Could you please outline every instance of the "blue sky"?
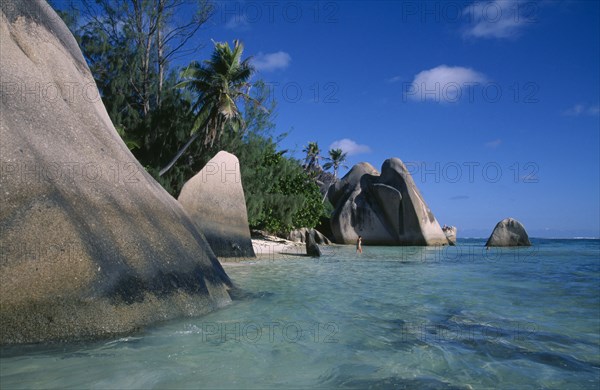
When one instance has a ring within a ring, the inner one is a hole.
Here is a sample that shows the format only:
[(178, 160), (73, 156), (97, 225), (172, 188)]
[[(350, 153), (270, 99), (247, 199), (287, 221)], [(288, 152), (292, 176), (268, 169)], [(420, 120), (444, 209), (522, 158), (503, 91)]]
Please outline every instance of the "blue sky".
[[(302, 148), (310, 141), (317, 141), (325, 154), (330, 147), (341, 146), (349, 153), (348, 166), (365, 160), (379, 169), (386, 158), (397, 157), (404, 161), (440, 224), (457, 225), (460, 237), (488, 236), (498, 220), (511, 216), (521, 221), (533, 237), (600, 236), (599, 140), (600, 62), (600, 3), (596, 1), (364, 1), (272, 1), (220, 1), (212, 22), (197, 37), (205, 42), (242, 40), (246, 55), (253, 55), (257, 76), (271, 85), (273, 97), (277, 100), (277, 133), (292, 131), (280, 145), (302, 159)], [(213, 48), (209, 43), (198, 56), (205, 59)]]
[(217, 41), (241, 39), (259, 70), (258, 76), (272, 84), (273, 95), (278, 102), (277, 129), (281, 132), (293, 129), (282, 145), (302, 157), (302, 147), (309, 141), (318, 141), (323, 151), (340, 144), (349, 152), (348, 166), (365, 160), (379, 169), (385, 158), (400, 157), (407, 165), (439, 223), (457, 225), (461, 236), (487, 236), (498, 221), (508, 216), (521, 220), (532, 236), (557, 237), (600, 236), (599, 217), (599, 122), (600, 16), (598, 1), (528, 2), (404, 1), (238, 2), (220, 2), (213, 26), (204, 32)]
[(525, 2), (507, 1), (485, 2), (400, 1), (362, 2), (234, 2), (219, 3), (214, 26), (206, 31), (215, 41), (241, 39), (260, 70), (258, 76), (271, 83), (274, 97), (278, 102), (277, 131), (293, 130), (281, 146), (296, 151), (298, 158), (305, 143), (316, 140), (324, 151), (332, 145), (343, 145), (349, 153), (348, 166), (366, 160), (378, 168), (387, 157), (398, 157), (407, 163), (427, 202), (441, 224), (457, 225), (461, 236), (487, 236), (499, 220), (510, 216), (521, 220), (532, 236), (556, 237), (599, 236), (599, 38), (600, 9), (597, 2)]

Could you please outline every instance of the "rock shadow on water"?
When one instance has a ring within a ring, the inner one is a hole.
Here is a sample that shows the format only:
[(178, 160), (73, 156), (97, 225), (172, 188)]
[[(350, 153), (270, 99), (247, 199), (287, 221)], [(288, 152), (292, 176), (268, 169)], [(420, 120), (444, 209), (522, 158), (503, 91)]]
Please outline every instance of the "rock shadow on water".
[(403, 378), (399, 376), (384, 376), (376, 377), (379, 373), (379, 368), (371, 365), (349, 364), (342, 364), (331, 369), (319, 377), (319, 387), (350, 389), (397, 389), (450, 390), (460, 390), (469, 389), (469, 387), (459, 386), (433, 378), (426, 377), (412, 378)]
[(456, 385), (433, 378), (424, 377), (416, 378), (405, 378), (397, 376), (388, 376), (390, 377), (377, 378), (337, 377), (333, 387), (347, 389), (385, 389), (428, 390), (463, 390), (470, 389), (470, 387)]
[(249, 301), (259, 299), (270, 298), (275, 296), (275, 294), (271, 292), (267, 291), (251, 291), (237, 287), (235, 287), (229, 290), (229, 294), (231, 298), (234, 302), (239, 301)]
[(542, 346), (551, 343), (557, 343), (567, 346), (578, 344), (590, 345), (588, 342), (553, 333), (539, 331), (534, 323), (521, 323), (516, 321), (502, 320), (493, 320), (484, 323), (473, 320), (461, 312), (451, 314), (445, 319), (430, 327), (424, 326), (423, 330), (430, 339), (438, 338), (440, 342), (451, 342), (459, 347), (472, 351), (481, 356), (501, 360), (517, 360), (522, 359), (572, 372), (597, 372), (600, 368), (600, 363), (581, 360), (569, 355), (553, 351), (528, 349), (514, 343), (528, 341), (534, 345)]
[(359, 324), (363, 324), (359, 328), (368, 330), (368, 337), (361, 337), (356, 339), (351, 346), (354, 351), (371, 351), (375, 350), (388, 351), (400, 351), (411, 352), (418, 348), (421, 348), (430, 345), (425, 338), (418, 334), (411, 334), (411, 328), (410, 323), (401, 318), (384, 319), (373, 316), (362, 316), (354, 319)]
[(478, 355), (500, 360), (517, 360), (522, 359), (572, 372), (598, 372), (600, 365), (596, 363), (583, 361), (565, 354), (542, 351), (535, 351), (514, 345), (485, 339), (469, 339), (460, 341), (460, 345), (464, 348), (470, 349)]

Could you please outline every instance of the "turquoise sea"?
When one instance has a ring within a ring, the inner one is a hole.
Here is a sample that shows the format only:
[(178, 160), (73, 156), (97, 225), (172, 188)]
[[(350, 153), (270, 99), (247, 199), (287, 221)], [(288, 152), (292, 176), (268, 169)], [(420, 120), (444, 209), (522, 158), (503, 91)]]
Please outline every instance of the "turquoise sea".
[(364, 247), (364, 253), (358, 257), (352, 247), (324, 247), (324, 256), (318, 260), (294, 255), (278, 255), (260, 260), (232, 262), (224, 266), (239, 289), (232, 305), (203, 317), (162, 323), (129, 337), (85, 343), (5, 347), (0, 350), (0, 389), (68, 388), (117, 389), (134, 388), (279, 388), (466, 389), (597, 389), (600, 385), (600, 240), (533, 240), (532, 248), (484, 250), (482, 239), (462, 239), (457, 247), (446, 248), (386, 247)]

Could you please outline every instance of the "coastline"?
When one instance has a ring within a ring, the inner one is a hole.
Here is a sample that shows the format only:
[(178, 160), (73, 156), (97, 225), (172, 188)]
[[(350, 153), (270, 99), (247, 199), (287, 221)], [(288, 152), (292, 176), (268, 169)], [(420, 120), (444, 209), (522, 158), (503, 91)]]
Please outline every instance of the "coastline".
[(296, 242), (273, 236), (263, 234), (259, 237), (253, 237), (251, 240), (256, 257), (218, 257), (219, 261), (225, 266), (250, 265), (255, 261), (264, 260), (272, 260), (276, 257), (281, 257), (282, 254), (289, 256), (307, 256), (305, 243)]

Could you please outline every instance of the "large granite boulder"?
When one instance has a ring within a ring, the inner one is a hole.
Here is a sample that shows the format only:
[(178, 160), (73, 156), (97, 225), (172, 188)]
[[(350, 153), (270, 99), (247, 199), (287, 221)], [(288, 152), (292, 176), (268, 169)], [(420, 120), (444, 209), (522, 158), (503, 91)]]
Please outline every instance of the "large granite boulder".
[(301, 243), (305, 243), (306, 232), (309, 232), (312, 236), (318, 245), (330, 245), (332, 244), (330, 240), (320, 232), (315, 229), (302, 228), (296, 229), (291, 231), (287, 236), (287, 240)]
[(178, 199), (199, 231), (203, 233), (215, 254), (221, 257), (255, 257), (250, 235), (246, 205), (239, 166), (239, 162), (236, 156), (224, 151), (220, 151), (207, 163), (201, 171), (184, 184)]
[(42, 0), (0, 1), (0, 79), (2, 83), (0, 112), (0, 344), (22, 343), (93, 338), (132, 332), (149, 323), (184, 316), (200, 315), (230, 302), (228, 291), (231, 282), (202, 235), (198, 232), (181, 206), (140, 165), (119, 137), (103, 105), (91, 74), (74, 38), (57, 14)]
[(512, 218), (507, 218), (497, 223), (491, 235), (486, 243), (486, 247), (498, 247), (521, 246), (531, 246), (531, 244), (527, 233), (523, 225), (518, 221)]
[(317, 226), (315, 226), (315, 230), (319, 232), (325, 237), (326, 237), (332, 244), (334, 239), (332, 230), (331, 229), (331, 225), (330, 216), (324, 216), (322, 215), (319, 219)]
[(336, 207), (330, 221), (336, 244), (354, 244), (360, 234), (363, 238), (363, 243), (367, 245), (447, 245), (448, 241), (439, 224), (426, 204), (404, 164), (397, 158), (390, 158), (383, 163), (381, 174), (368, 163), (361, 163), (354, 166), (342, 179), (335, 183), (329, 193), (329, 200)]

